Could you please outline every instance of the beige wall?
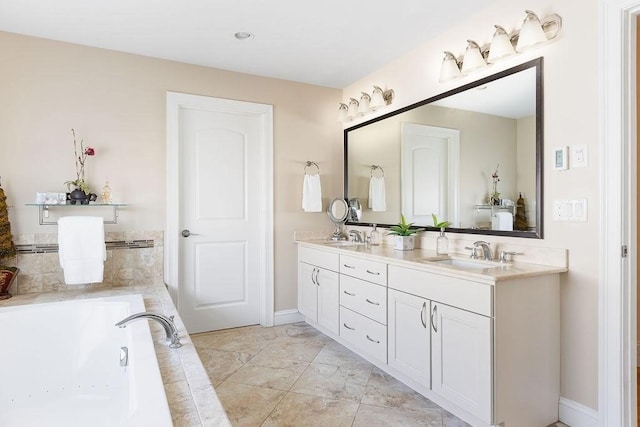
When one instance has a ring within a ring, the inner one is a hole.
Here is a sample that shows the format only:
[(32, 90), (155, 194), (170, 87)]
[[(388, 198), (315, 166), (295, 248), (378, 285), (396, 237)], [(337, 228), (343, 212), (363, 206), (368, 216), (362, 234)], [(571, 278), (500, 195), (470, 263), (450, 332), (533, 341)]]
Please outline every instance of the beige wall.
[(528, 224), (531, 227), (536, 225), (536, 195), (536, 163), (531, 160), (536, 158), (536, 142), (535, 138), (536, 120), (535, 116), (517, 119), (517, 171), (516, 182), (517, 194), (514, 195), (514, 202), (521, 194), (525, 201)]
[(166, 92), (172, 91), (269, 104), (274, 105), (275, 311), (296, 308), (296, 256), (293, 235), (295, 230), (332, 230), (325, 213), (302, 213), (300, 206), (304, 161), (313, 160), (321, 167), (324, 201), (342, 193), (342, 168), (341, 129), (335, 118), (335, 107), (342, 97), (339, 90), (259, 77), (93, 48), (0, 32), (0, 49), (4, 63), (0, 70), (0, 176), (12, 208), (10, 213), (13, 235), (50, 233), (56, 228), (38, 225), (36, 208), (24, 206), (34, 201), (36, 191), (65, 191), (64, 182), (75, 178), (71, 127), (97, 152), (87, 160), (87, 177), (94, 191), (99, 190), (108, 178), (116, 198), (131, 205), (121, 212), (119, 225), (107, 226), (107, 231), (128, 231), (163, 230), (165, 226), (165, 138)]
[[(493, 242), (514, 242), (525, 245), (568, 249), (570, 272), (561, 276), (561, 392), (563, 397), (592, 408), (597, 409), (598, 385), (598, 302), (599, 258), (598, 242), (599, 228), (599, 175), (598, 58), (593, 47), (598, 46), (598, 3), (594, 0), (567, 0), (560, 2), (545, 0), (498, 0), (485, 10), (468, 19), (459, 21), (445, 33), (406, 55), (388, 64), (345, 89), (343, 95), (344, 100), (375, 84), (395, 90), (396, 98), (392, 108), (399, 108), (446, 91), (457, 86), (539, 56), (544, 56), (544, 236), (543, 240), (486, 237)], [(437, 83), (443, 50), (451, 50), (458, 55), (463, 53), (467, 37), (481, 44), (490, 42), (494, 24), (501, 24), (509, 30), (520, 27), (526, 9), (530, 9), (543, 16), (557, 12), (563, 19), (563, 30), (555, 42), (505, 61), (465, 79), (447, 84)], [(588, 167), (559, 172), (553, 169), (552, 149), (560, 145), (587, 144), (590, 162)], [(586, 222), (553, 222), (552, 217), (553, 199), (586, 198), (588, 202), (588, 218)], [(545, 307), (540, 307), (540, 314), (544, 315)], [(448, 238), (464, 237), (449, 234)]]

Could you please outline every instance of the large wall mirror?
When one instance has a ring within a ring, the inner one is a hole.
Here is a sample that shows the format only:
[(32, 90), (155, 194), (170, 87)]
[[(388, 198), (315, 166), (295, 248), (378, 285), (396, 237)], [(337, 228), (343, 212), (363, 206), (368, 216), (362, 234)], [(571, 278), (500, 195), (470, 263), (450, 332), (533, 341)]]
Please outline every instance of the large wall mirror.
[(539, 58), (344, 130), (344, 190), (346, 199), (359, 198), (363, 208), (360, 222), (349, 221), (348, 224), (388, 226), (399, 222), (401, 212), (410, 221), (421, 227), (433, 228), (432, 214), (452, 223), (450, 232), (542, 238), (543, 88), (543, 59)]

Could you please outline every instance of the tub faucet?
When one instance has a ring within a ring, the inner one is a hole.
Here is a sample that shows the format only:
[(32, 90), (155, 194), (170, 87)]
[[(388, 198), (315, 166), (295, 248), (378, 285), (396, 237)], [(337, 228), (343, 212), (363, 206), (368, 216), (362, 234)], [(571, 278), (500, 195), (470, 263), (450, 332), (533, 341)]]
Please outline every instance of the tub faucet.
[(477, 241), (473, 244), (476, 248), (481, 246), (483, 254), (483, 258), (490, 261), (493, 260), (493, 257), (489, 242), (484, 241)]
[(148, 319), (156, 321), (161, 324), (165, 331), (167, 341), (170, 341), (169, 348), (178, 348), (182, 346), (178, 335), (178, 331), (173, 321), (174, 316), (167, 317), (163, 315), (145, 312), (141, 312), (132, 315), (116, 323), (115, 326), (122, 328), (124, 328), (130, 323), (139, 319)]
[(362, 235), (358, 230), (350, 230), (349, 232), (349, 236), (351, 237), (353, 241), (361, 243), (364, 242)]

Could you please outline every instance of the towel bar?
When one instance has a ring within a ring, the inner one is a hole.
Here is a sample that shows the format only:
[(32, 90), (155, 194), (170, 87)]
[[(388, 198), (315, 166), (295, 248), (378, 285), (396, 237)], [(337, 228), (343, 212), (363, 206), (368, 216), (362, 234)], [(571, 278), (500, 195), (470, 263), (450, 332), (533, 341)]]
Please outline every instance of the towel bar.
[(45, 220), (49, 217), (49, 210), (53, 208), (60, 208), (73, 207), (82, 209), (88, 207), (108, 207), (113, 209), (112, 219), (108, 220), (104, 219), (104, 224), (117, 224), (119, 213), (119, 208), (128, 206), (125, 204), (97, 204), (79, 205), (61, 204), (57, 205), (39, 204), (26, 204), (26, 206), (35, 206), (39, 208), (39, 225), (57, 225), (57, 221), (49, 221)]

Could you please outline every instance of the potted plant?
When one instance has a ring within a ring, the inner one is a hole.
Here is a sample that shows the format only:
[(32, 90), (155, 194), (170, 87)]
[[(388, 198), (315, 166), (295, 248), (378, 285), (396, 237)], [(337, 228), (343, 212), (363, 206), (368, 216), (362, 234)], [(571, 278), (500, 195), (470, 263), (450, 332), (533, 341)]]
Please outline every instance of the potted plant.
[(446, 227), (448, 227), (452, 224), (448, 221), (439, 221), (436, 215), (432, 213), (432, 217), (434, 226), (435, 227), (440, 229), (440, 234), (437, 238), (436, 243), (436, 253), (439, 255), (448, 255), (448, 239), (444, 234)]
[(8, 215), (6, 196), (1, 186), (0, 187), (0, 299), (7, 299), (11, 297), (9, 290), (19, 271), (18, 267), (3, 265), (1, 261), (6, 258), (14, 257), (16, 253), (15, 247), (12, 238), (10, 225)]
[[(88, 204), (90, 200), (95, 200), (97, 196), (91, 193), (90, 194), (90, 189), (85, 179), (85, 163), (88, 156), (94, 156), (95, 152), (94, 148), (90, 147), (85, 148), (82, 139), (80, 143), (80, 154), (78, 154), (78, 146), (76, 139), (75, 130), (71, 129), (73, 137), (76, 172), (76, 178), (77, 179), (65, 182), (70, 193), (71, 204)], [(71, 186), (75, 186), (75, 190), (71, 190)]]
[(390, 227), (390, 235), (394, 235), (394, 250), (413, 250), (415, 246), (415, 234), (421, 229), (417, 228), (413, 228), (413, 223), (407, 223), (405, 218), (403, 214), (401, 214), (401, 222), (396, 225)]

